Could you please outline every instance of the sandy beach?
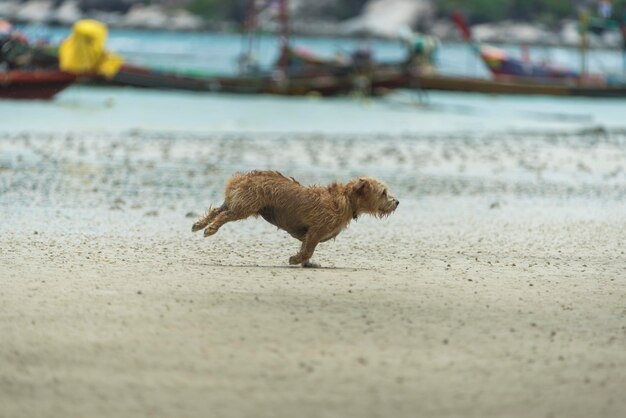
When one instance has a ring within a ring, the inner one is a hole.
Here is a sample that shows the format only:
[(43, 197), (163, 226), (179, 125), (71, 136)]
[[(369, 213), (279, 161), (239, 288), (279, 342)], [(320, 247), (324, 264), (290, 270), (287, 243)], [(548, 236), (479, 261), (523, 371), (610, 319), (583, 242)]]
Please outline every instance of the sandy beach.
[[(128, 132), (118, 133), (1, 133), (0, 137), (0, 417), (207, 417), (624, 417), (626, 406), (626, 131), (583, 131), (421, 135), (225, 134)], [(191, 225), (209, 203), (220, 203), (224, 180), (237, 170), (275, 168), (305, 183), (325, 183), (365, 174), (384, 179), (403, 203), (389, 219), (361, 218), (335, 240), (321, 244), (313, 257), (323, 268), (304, 269), (286, 264), (299, 242), (259, 219), (229, 224), (208, 240), (190, 232)]]

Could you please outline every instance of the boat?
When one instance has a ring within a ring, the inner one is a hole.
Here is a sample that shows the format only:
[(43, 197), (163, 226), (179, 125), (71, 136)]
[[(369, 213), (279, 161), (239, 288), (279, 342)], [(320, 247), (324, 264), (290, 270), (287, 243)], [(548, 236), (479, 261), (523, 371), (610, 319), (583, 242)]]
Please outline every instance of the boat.
[(626, 98), (626, 86), (603, 86), (558, 84), (554, 83), (549, 84), (526, 81), (499, 81), (479, 78), (432, 75), (417, 75), (410, 81), (415, 85), (414, 89), (429, 91), (439, 91), (504, 95), (531, 95), (585, 97)]
[(0, 98), (7, 99), (34, 99), (47, 100), (51, 99), (58, 93), (71, 85), (76, 80), (76, 76), (59, 70), (49, 69), (35, 69), (31, 70), (16, 70), (0, 71)]
[[(88, 78), (93, 84), (205, 92), (217, 92), (237, 94), (267, 94), (291, 96), (331, 96), (353, 94), (368, 96), (382, 95), (405, 84), (405, 71), (393, 65), (380, 65), (373, 63), (365, 51), (357, 51), (345, 61), (323, 59), (290, 44), (287, 11), (287, 0), (281, 0), (279, 4), (280, 34), (280, 50), (278, 58), (272, 67), (264, 70), (259, 68), (252, 60), (253, 52), (251, 48), (257, 44), (252, 38), (256, 36), (256, 20), (252, 18), (246, 19), (244, 37), (249, 37), (248, 48), (240, 57), (240, 74), (219, 76), (165, 71), (124, 62), (122, 58), (108, 52), (104, 47), (107, 35), (107, 27), (100, 22), (86, 19), (75, 23), (71, 35), (61, 43), (59, 50), (60, 69)], [(255, 1), (249, 0), (248, 5), (249, 16), (256, 16)]]
[[(582, 57), (582, 70), (578, 71), (565, 67), (543, 62), (534, 62), (529, 59), (520, 59), (509, 56), (506, 52), (499, 48), (478, 43), (473, 38), (470, 30), (463, 17), (458, 13), (453, 13), (452, 19), (459, 29), (465, 41), (470, 43), (472, 50), (479, 56), (491, 73), (492, 79), (486, 79), (441, 75), (416, 75), (413, 82), (419, 89), (431, 90), (493, 94), (568, 96), (587, 97), (626, 97), (626, 84), (623, 77), (611, 77), (600, 74), (588, 74), (586, 70), (586, 58)], [(586, 36), (583, 32), (582, 45), (586, 44)]]
[(48, 54), (46, 45), (32, 45), (24, 35), (14, 30), (10, 23), (0, 19), (0, 98), (23, 99), (51, 99), (58, 93), (69, 86), (76, 80), (76, 76), (59, 70), (57, 59)]
[[(583, 73), (561, 66), (511, 57), (499, 48), (474, 42), (468, 27), (464, 23), (459, 25), (466, 39), (480, 56), (492, 75), (491, 79), (445, 75), (437, 73), (430, 61), (435, 45), (426, 37), (413, 36), (406, 40), (410, 51), (404, 61), (392, 63), (377, 63), (358, 50), (346, 60), (323, 59), (310, 52), (290, 45), (286, 0), (280, 3), (281, 39), (281, 51), (274, 67), (268, 71), (260, 71), (256, 65), (247, 61), (252, 54), (250, 50), (242, 54), (243, 70), (238, 76), (204, 76), (179, 74), (124, 64), (116, 75), (106, 83), (138, 87), (218, 92), (238, 94), (313, 95), (331, 96), (355, 93), (374, 96), (383, 95), (397, 89), (515, 95), (536, 95), (584, 97), (626, 97), (626, 84), (619, 79), (611, 81), (607, 76)], [(253, 40), (255, 20), (247, 20), (245, 36), (249, 37), (249, 49), (255, 44)], [(248, 13), (254, 16), (254, 1), (249, 1)], [(452, 19), (460, 22), (458, 15)], [(424, 45), (430, 45), (426, 51)]]
[[(107, 27), (96, 21), (77, 22), (71, 37), (62, 44), (60, 50), (61, 68), (79, 75), (88, 76), (91, 81), (99, 84), (148, 88), (241, 94), (268, 94), (292, 96), (331, 96), (351, 94), (379, 96), (399, 89), (497, 94), (602, 97), (626, 97), (626, 84), (621, 80), (574, 71), (567, 68), (510, 57), (498, 48), (473, 42), (468, 26), (460, 25), (466, 39), (491, 71), (492, 79), (453, 76), (438, 74), (431, 60), (438, 43), (413, 33), (405, 40), (408, 50), (406, 59), (399, 62), (385, 63), (375, 62), (367, 51), (357, 51), (343, 59), (324, 59), (290, 44), (286, 0), (280, 0), (279, 5), (280, 34), (280, 53), (273, 67), (262, 71), (252, 59), (256, 23), (254, 18), (246, 21), (244, 35), (248, 37), (248, 50), (241, 55), (239, 75), (219, 76), (171, 72), (125, 63), (121, 58), (104, 50)], [(82, 49), (73, 52), (73, 57), (64, 60), (64, 49), (72, 50), (75, 46)], [(255, 17), (254, 0), (248, 0), (249, 14)], [(91, 63), (80, 62), (80, 57), (93, 57)], [(64, 61), (73, 64), (64, 66)], [(73, 48), (63, 46), (73, 44)]]
[(141, 66), (124, 64), (112, 78), (97, 77), (96, 84), (110, 85), (206, 92), (238, 94), (263, 94), (293, 96), (333, 96), (354, 93), (377, 96), (383, 95), (404, 84), (405, 76), (404, 72), (391, 67), (384, 69), (380, 68), (370, 74), (356, 74), (348, 72), (342, 74), (330, 72), (326, 72), (295, 74), (285, 77), (281, 74), (276, 72), (263, 72), (233, 76), (202, 76), (160, 71)]

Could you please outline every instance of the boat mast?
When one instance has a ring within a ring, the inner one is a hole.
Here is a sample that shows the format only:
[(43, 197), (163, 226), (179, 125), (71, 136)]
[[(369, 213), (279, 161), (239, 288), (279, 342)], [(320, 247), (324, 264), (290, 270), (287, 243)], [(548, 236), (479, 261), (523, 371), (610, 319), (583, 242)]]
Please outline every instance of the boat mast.
[(247, 0), (246, 15), (244, 26), (244, 29), (247, 34), (248, 40), (248, 55), (249, 57), (252, 53), (254, 38), (254, 33), (256, 29), (256, 0)]
[(288, 58), (289, 54), (289, 40), (290, 32), (289, 25), (288, 4), (288, 0), (279, 0), (279, 12), (280, 34), (280, 59), (278, 65), (281, 70), (287, 75)]
[(622, 16), (622, 20), (620, 23), (620, 30), (622, 37), (622, 51), (623, 69), (623, 73), (626, 77), (626, 11), (625, 11)]
[(587, 34), (588, 30), (589, 19), (589, 15), (587, 11), (582, 10), (579, 15), (580, 46), (581, 54), (580, 53), (581, 61), (581, 69), (579, 79), (579, 83), (582, 84), (586, 78), (587, 74), (587, 58), (588, 38)]
[(249, 73), (256, 70), (256, 58), (253, 52), (257, 29), (257, 19), (256, 0), (245, 0), (245, 13), (242, 25), (241, 48), (241, 52), (237, 61), (240, 73)]

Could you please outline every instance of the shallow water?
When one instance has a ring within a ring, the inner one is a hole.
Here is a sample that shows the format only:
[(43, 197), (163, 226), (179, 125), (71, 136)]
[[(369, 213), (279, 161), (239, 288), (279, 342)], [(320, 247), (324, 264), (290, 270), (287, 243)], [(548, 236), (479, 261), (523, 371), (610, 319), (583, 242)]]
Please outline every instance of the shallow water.
[(387, 134), (501, 131), (575, 130), (598, 126), (613, 128), (624, 126), (623, 116), (626, 112), (626, 100), (562, 99), (538, 97), (502, 97), (470, 94), (430, 93), (421, 99), (413, 92), (399, 92), (382, 99), (344, 98), (323, 99), (262, 96), (244, 96), (144, 90), (128, 88), (98, 88), (78, 86), (68, 89), (51, 102), (11, 101), (0, 101), (0, 132), (42, 131), (67, 132), (109, 131), (117, 132), (135, 129), (150, 131), (215, 132), (314, 132), (330, 134), (335, 133), (383, 133)]
[[(623, 116), (626, 112), (626, 99), (608, 99), (494, 96), (475, 94), (398, 92), (382, 99), (345, 98), (325, 99), (233, 95), (76, 86), (68, 89), (51, 102), (36, 102), (0, 101), (0, 132), (43, 131), (63, 132), (72, 131), (107, 131), (116, 132), (130, 130), (208, 132), (306, 132), (335, 133), (429, 133), (562, 129), (574, 130), (597, 126), (612, 128), (624, 126)], [(234, 34), (182, 33), (144, 31), (111, 30), (108, 46), (132, 62), (180, 70), (194, 70), (212, 73), (232, 73), (236, 71), (235, 60), (242, 47), (241, 37)], [(486, 70), (465, 44), (443, 44), (438, 57), (438, 64), (442, 73), (486, 76)], [(358, 47), (363, 42), (352, 39), (313, 38), (295, 38), (294, 43), (326, 56)], [(559, 48), (533, 48), (530, 54), (536, 58), (549, 57), (558, 62), (576, 65), (578, 61), (574, 50)], [(403, 56), (402, 44), (392, 41), (375, 40), (370, 43), (378, 60), (397, 60)], [(621, 69), (621, 56), (617, 52), (599, 51), (589, 60), (593, 69), (616, 70)], [(32, 38), (44, 38), (57, 43), (69, 34), (67, 29), (30, 26), (21, 28)], [(274, 61), (277, 49), (276, 37), (266, 35), (259, 38), (258, 57), (262, 65), (269, 66)]]

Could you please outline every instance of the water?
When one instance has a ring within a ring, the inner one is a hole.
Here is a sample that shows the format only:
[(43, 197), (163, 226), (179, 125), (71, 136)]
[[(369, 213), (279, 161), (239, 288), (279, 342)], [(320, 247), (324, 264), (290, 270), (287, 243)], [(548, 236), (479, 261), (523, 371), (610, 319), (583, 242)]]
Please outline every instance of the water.
[[(575, 129), (597, 126), (610, 128), (624, 126), (623, 117), (626, 112), (626, 101), (621, 99), (602, 99), (494, 96), (476, 94), (430, 93), (422, 97), (412, 92), (399, 92), (382, 99), (335, 98), (331, 99), (291, 98), (140, 90), (125, 88), (100, 88), (77, 86), (67, 89), (51, 102), (0, 101), (0, 132), (38, 131), (123, 131), (131, 129), (201, 132), (253, 132), (394, 133), (566, 129)], [(236, 70), (236, 59), (243, 46), (240, 35), (231, 34), (154, 32), (149, 31), (110, 30), (108, 48), (124, 56), (131, 62), (167, 69), (200, 71), (213, 74), (233, 74)], [(438, 57), (438, 65), (442, 73), (486, 77), (488, 72), (465, 44), (442, 44)], [(363, 44), (363, 40), (326, 38), (296, 38), (293, 43), (327, 57), (342, 51), (348, 52)], [(559, 48), (531, 48), (530, 56), (574, 66), (578, 65), (578, 56), (575, 50)], [(596, 51), (590, 57), (591, 69), (597, 71), (621, 71), (621, 55), (614, 51)], [(392, 61), (402, 59), (404, 51), (400, 42), (374, 40), (369, 42), (377, 60)], [(270, 35), (259, 36), (257, 52), (261, 65), (269, 67), (277, 59), (277, 39)], [(69, 29), (30, 26), (20, 28), (32, 38), (42, 38), (57, 43), (69, 34)], [(506, 47), (512, 53), (519, 53), (516, 47)]]
[[(182, 33), (159, 31), (142, 31), (111, 29), (109, 35), (107, 47), (137, 63), (158, 67), (164, 69), (194, 70), (217, 74), (233, 74), (237, 71), (236, 58), (245, 45), (239, 34), (193, 33)], [(404, 57), (405, 51), (400, 41), (386, 40), (363, 40), (338, 38), (293, 37), (293, 44), (310, 50), (324, 57), (331, 57), (339, 53), (348, 53), (361, 45), (366, 44), (371, 47), (376, 59), (382, 61), (397, 61)], [(484, 66), (465, 43), (443, 43), (438, 54), (438, 69), (445, 74), (468, 75), (487, 78), (488, 73)], [(576, 68), (580, 65), (580, 58), (577, 50), (570, 48), (540, 47), (530, 47), (528, 53), (533, 60), (545, 60)], [(621, 73), (623, 66), (622, 56), (619, 52), (608, 50), (596, 50), (589, 53), (590, 72)], [(278, 46), (277, 37), (266, 34), (258, 37), (255, 50), (261, 66), (269, 67), (277, 58)], [(41, 26), (26, 26), (18, 28), (32, 39), (40, 39), (59, 44), (71, 31), (67, 28), (52, 28)], [(521, 53), (519, 47), (511, 45), (501, 46), (509, 53), (518, 57)]]

